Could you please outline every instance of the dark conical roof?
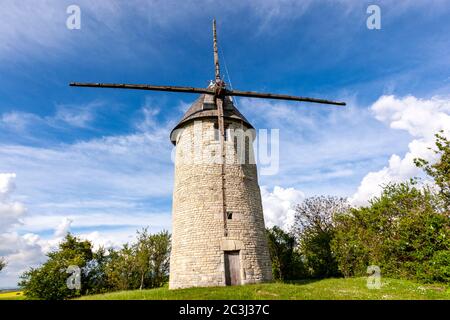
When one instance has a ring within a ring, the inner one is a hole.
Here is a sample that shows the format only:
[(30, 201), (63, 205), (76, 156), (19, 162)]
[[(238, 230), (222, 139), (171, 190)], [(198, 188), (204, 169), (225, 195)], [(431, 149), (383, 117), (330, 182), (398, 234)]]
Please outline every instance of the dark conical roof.
[[(189, 122), (203, 118), (217, 118), (217, 108), (215, 107), (213, 95), (205, 94), (201, 94), (188, 110), (186, 112), (183, 117), (171, 132), (170, 137), (173, 144), (175, 144), (175, 137), (173, 136), (173, 132)], [(232, 101), (228, 95), (224, 99), (224, 117), (230, 119), (241, 121), (249, 128), (253, 129), (253, 126), (249, 122), (239, 111), (234, 105)]]

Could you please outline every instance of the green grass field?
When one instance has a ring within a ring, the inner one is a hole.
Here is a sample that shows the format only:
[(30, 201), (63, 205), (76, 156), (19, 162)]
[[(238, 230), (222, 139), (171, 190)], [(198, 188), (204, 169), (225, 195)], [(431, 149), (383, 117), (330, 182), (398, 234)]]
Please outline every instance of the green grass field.
[(443, 285), (425, 285), (406, 280), (382, 279), (382, 285), (380, 289), (368, 289), (366, 285), (366, 278), (349, 278), (347, 279), (328, 279), (316, 281), (304, 281), (293, 284), (279, 283), (271, 283), (230, 287), (191, 288), (187, 289), (170, 290), (166, 287), (155, 289), (114, 292), (105, 294), (86, 296), (79, 299), (118, 300), (160, 300), (175, 299), (198, 300), (229, 299), (248, 299), (252, 300), (263, 299), (271, 300), (280, 299), (378, 299), (382, 300), (391, 299), (450, 299), (450, 288)]

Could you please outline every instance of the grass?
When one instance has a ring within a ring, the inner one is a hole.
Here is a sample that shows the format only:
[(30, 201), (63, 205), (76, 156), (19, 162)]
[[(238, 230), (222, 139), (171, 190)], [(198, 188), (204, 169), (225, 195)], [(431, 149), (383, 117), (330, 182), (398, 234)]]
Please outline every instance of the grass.
[(82, 297), (79, 299), (94, 300), (173, 300), (182, 299), (191, 300), (240, 299), (253, 300), (264, 299), (268, 300), (283, 299), (330, 299), (335, 300), (346, 299), (369, 300), (386, 300), (397, 299), (401, 300), (430, 299), (450, 299), (450, 289), (444, 285), (425, 285), (406, 280), (389, 279), (383, 278), (381, 289), (368, 289), (366, 285), (366, 278), (328, 279), (314, 281), (302, 281), (290, 284), (284, 283), (270, 283), (238, 286), (234, 287), (217, 287), (170, 290), (166, 287), (161, 288), (144, 290), (123, 291)]
[(25, 298), (22, 291), (7, 291), (3, 292), (0, 292), (0, 300), (24, 300)]

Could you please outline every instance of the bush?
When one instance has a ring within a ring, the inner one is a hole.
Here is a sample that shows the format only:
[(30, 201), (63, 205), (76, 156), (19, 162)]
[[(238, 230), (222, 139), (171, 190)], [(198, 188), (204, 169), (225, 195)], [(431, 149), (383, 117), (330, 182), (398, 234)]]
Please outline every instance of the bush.
[(439, 282), (450, 283), (450, 251), (446, 250), (441, 250), (434, 253), (431, 259), (425, 264), (424, 268), (419, 268), (417, 274), (418, 279), (427, 282)]
[(273, 278), (276, 280), (293, 280), (305, 277), (306, 273), (303, 263), (299, 254), (295, 247), (295, 238), (275, 225), (272, 229), (266, 229), (269, 244), (269, 248), (272, 264), (272, 268)]
[[(361, 276), (365, 274), (368, 265), (379, 265), (384, 276), (429, 280), (439, 278), (436, 273), (443, 258), (439, 255), (435, 256), (437, 252), (449, 250), (449, 218), (438, 208), (440, 201), (436, 195), (426, 188), (421, 189), (417, 188), (415, 181), (406, 183), (390, 184), (385, 187), (381, 196), (373, 199), (368, 207), (355, 208), (346, 213), (336, 216), (335, 236), (332, 242), (332, 248), (336, 255), (339, 269), (345, 276)], [(433, 263), (433, 259), (439, 259)]]
[(334, 215), (347, 211), (349, 207), (345, 199), (329, 196), (321, 196), (319, 197), (311, 197), (306, 199), (296, 207), (296, 213), (292, 232), (295, 236), (298, 242), (298, 247), (305, 264), (307, 271), (309, 277), (320, 278), (340, 276), (335, 254), (332, 250), (331, 243), (335, 232)]
[(48, 254), (48, 260), (40, 268), (32, 268), (21, 276), (21, 281), (19, 284), (28, 298), (37, 299), (57, 300), (74, 297), (83, 294), (86, 282), (85, 276), (81, 273), (81, 289), (69, 289), (66, 283), (69, 275), (66, 271), (69, 266), (73, 265), (82, 268), (86, 266), (93, 256), (91, 243), (88, 241), (82, 241), (73, 236), (69, 233), (60, 244), (58, 250)]

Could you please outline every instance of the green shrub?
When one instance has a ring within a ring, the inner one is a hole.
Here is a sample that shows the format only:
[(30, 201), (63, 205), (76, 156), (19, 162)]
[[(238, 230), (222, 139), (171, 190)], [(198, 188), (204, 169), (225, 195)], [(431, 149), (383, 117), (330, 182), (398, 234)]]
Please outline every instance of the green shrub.
[(57, 300), (79, 296), (84, 293), (86, 281), (86, 277), (81, 273), (81, 289), (69, 289), (66, 282), (70, 275), (66, 272), (68, 267), (72, 265), (77, 266), (82, 270), (93, 257), (91, 242), (87, 241), (82, 241), (70, 234), (59, 244), (58, 250), (48, 253), (48, 259), (40, 268), (32, 268), (21, 276), (21, 281), (19, 284), (22, 288), (27, 298), (38, 299)]
[(266, 230), (268, 238), (270, 256), (271, 256), (273, 278), (276, 280), (295, 280), (300, 278), (304, 278), (306, 274), (302, 259), (295, 247), (295, 238), (278, 227), (276, 226)]
[(449, 252), (449, 232), (450, 228), (448, 216), (438, 208), (440, 201), (436, 195), (426, 188), (417, 188), (415, 181), (407, 183), (391, 184), (385, 187), (381, 196), (373, 199), (368, 207), (355, 208), (346, 213), (336, 216), (335, 234), (332, 243), (332, 249), (335, 253), (340, 271), (346, 276), (360, 276), (365, 274), (368, 265), (379, 265), (383, 275), (402, 278), (420, 279), (430, 281), (445, 281), (445, 272), (440, 277), (438, 272), (445, 271), (441, 263), (445, 261), (443, 254), (436, 254), (440, 252)]
[(336, 258), (336, 256), (331, 247), (331, 242), (335, 235), (334, 215), (348, 211), (349, 207), (345, 199), (329, 196), (321, 196), (319, 197), (311, 197), (307, 198), (300, 204), (296, 208), (295, 218), (292, 232), (295, 236), (298, 242), (298, 247), (308, 273), (309, 277), (317, 278), (334, 277), (341, 275)]
[(450, 283), (450, 250), (441, 250), (435, 252), (432, 257), (423, 267), (418, 269), (417, 276), (418, 279), (427, 282), (439, 282)]

